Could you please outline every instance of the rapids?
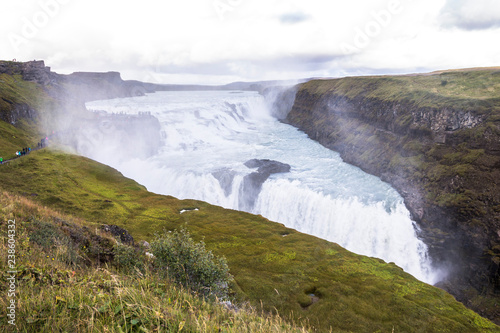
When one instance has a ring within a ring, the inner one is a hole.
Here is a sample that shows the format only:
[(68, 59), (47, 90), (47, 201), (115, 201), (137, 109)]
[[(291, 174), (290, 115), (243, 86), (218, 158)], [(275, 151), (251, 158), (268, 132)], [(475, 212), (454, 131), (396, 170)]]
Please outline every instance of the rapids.
[[(439, 276), (433, 268), (427, 254), (427, 247), (417, 236), (417, 226), (411, 219), (400, 195), (389, 185), (378, 178), (342, 161), (338, 153), (328, 150), (293, 127), (282, 123), (272, 116), (271, 103), (255, 92), (191, 91), (187, 92), (159, 92), (138, 97), (98, 101), (87, 103), (87, 108), (117, 113), (123, 112), (133, 114), (149, 111), (160, 120), (164, 134), (164, 144), (157, 154), (145, 160), (111, 154), (102, 144), (80, 153), (116, 168), (126, 176), (134, 179), (155, 193), (171, 195), (181, 199), (197, 199), (228, 208), (245, 210), (284, 224), (288, 227), (335, 242), (356, 253), (380, 258), (388, 262), (393, 262), (420, 280), (432, 284), (438, 282)], [(245, 177), (257, 170), (244, 165), (251, 159), (266, 159), (290, 165), (290, 171), (270, 174), (254, 193), (245, 192)]]

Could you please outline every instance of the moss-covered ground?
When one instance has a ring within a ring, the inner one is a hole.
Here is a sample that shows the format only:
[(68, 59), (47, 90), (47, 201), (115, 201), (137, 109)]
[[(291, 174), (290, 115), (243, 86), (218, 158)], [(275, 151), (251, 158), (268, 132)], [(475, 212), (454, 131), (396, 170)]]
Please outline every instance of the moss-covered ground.
[[(89, 228), (89, 224), (84, 220), (65, 215), (25, 198), (0, 192), (0, 225), (3, 230), (15, 230), (15, 266), (16, 271), (15, 292), (16, 298), (12, 296), (11, 285), (6, 283), (0, 285), (2, 314), (0, 318), (1, 332), (228, 332), (306, 332), (306, 329), (293, 325), (276, 315), (270, 316), (245, 304), (235, 309), (229, 308), (215, 299), (205, 299), (198, 297), (174, 282), (164, 278), (153, 265), (153, 261), (137, 250), (124, 245), (118, 245), (113, 237), (99, 229)], [(119, 264), (117, 248), (127, 249), (138, 256), (130, 260), (141, 260), (138, 271)], [(1, 256), (0, 265), (4, 281), (11, 275), (6, 256)], [(1, 232), (0, 252), (5, 253), (11, 250), (6, 233)], [(5, 312), (12, 298), (16, 300), (14, 312), (8, 318)]]
[(500, 67), (471, 70), (455, 70), (445, 71), (431, 75), (372, 76), (368, 77), (349, 77), (336, 80), (313, 80), (301, 85), (302, 89), (306, 89), (318, 95), (333, 93), (352, 98), (361, 96), (369, 98), (375, 98), (385, 101), (402, 101), (415, 103), (421, 108), (425, 107), (438, 108), (449, 106), (456, 108), (466, 107), (472, 107), (476, 110), (479, 108), (488, 112), (488, 101), (499, 102), (500, 80)]

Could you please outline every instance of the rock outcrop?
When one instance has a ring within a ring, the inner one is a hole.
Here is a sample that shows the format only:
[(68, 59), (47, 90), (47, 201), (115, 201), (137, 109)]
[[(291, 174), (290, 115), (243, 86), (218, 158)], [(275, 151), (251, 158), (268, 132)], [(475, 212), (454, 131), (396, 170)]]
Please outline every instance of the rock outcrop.
[[(493, 306), (500, 289), (500, 99), (494, 89), (500, 81), (497, 71), (486, 71), (460, 72), (426, 76), (354, 78), (313, 81), (300, 85), (292, 108), (285, 121), (297, 127), (325, 146), (339, 152), (344, 160), (380, 177), (394, 186), (401, 194), (414, 219), (422, 230), (420, 235), (429, 247), (429, 251), (435, 265), (449, 274), (440, 285), (461, 301), (480, 313), (493, 319), (499, 319), (500, 310)], [(477, 87), (485, 87), (480, 92)]]
[(24, 81), (32, 81), (42, 85), (46, 86), (50, 84), (54, 84), (57, 80), (58, 74), (51, 72), (51, 68), (45, 65), (44, 61), (38, 61), (34, 61), (24, 62), (18, 62), (0, 61), (0, 74), (4, 73), (10, 75), (20, 75)]
[(67, 75), (58, 74), (51, 71), (51, 68), (45, 65), (44, 61), (35, 61), (26, 62), (6, 61), (0, 61), (0, 74), (6, 74), (12, 76), (19, 76), (23, 81), (34, 82), (45, 88), (45, 91), (54, 98), (61, 99), (75, 100), (81, 103), (99, 99), (108, 99), (112, 98), (141, 96), (149, 92), (154, 92), (154, 85), (132, 80), (122, 80), (120, 73), (116, 72), (77, 72)]
[(9, 112), (0, 112), (0, 120), (4, 121), (13, 125), (15, 125), (22, 119), (27, 119), (34, 120), (37, 118), (38, 112), (28, 104), (22, 103), (21, 104), (15, 103), (7, 99), (2, 99), (6, 102), (11, 105)]
[(228, 168), (222, 168), (218, 170), (213, 172), (212, 175), (216, 178), (220, 185), (223, 190), (226, 197), (230, 195), (232, 192), (232, 187), (234, 178), (236, 174), (236, 172), (235, 171)]
[(134, 245), (134, 240), (132, 236), (128, 231), (116, 225), (109, 225), (103, 224), (102, 226), (101, 224), (101, 229), (107, 232), (120, 239), (120, 241), (126, 244), (133, 245)]
[(244, 163), (247, 167), (252, 169), (257, 168), (257, 171), (250, 173), (243, 178), (243, 184), (240, 190), (240, 210), (251, 211), (255, 204), (255, 202), (262, 188), (263, 183), (269, 178), (271, 174), (290, 172), (290, 165), (276, 161), (265, 159), (252, 159)]
[(129, 97), (142, 96), (146, 93), (154, 92), (150, 85), (137, 81), (128, 81), (122, 80), (120, 73), (116, 72), (94, 73), (96, 72), (77, 72), (67, 75), (61, 75), (60, 80), (67, 91), (71, 94), (72, 98), (85, 102), (103, 99), (109, 99), (123, 97)]
[(108, 152), (121, 158), (145, 158), (155, 154), (161, 143), (161, 136), (159, 120), (149, 114), (133, 115), (111, 115), (89, 112), (84, 103), (93, 100), (140, 96), (153, 91), (154, 86), (137, 81), (124, 81), (118, 72), (95, 73), (91, 72), (79, 72), (67, 75), (61, 75), (53, 72), (41, 61), (20, 62), (10, 61), (0, 61), (0, 119), (16, 126), (23, 119), (36, 123), (43, 134), (50, 133), (52, 137), (58, 137), (63, 143), (70, 144), (80, 152), (92, 157), (88, 150), (102, 150), (104, 141), (109, 147)]

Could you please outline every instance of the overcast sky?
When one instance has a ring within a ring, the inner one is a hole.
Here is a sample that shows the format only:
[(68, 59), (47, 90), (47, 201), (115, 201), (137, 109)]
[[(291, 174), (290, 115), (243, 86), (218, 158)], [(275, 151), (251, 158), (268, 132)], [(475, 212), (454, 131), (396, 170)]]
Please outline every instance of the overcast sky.
[(356, 75), (424, 72), (441, 69), (494, 66), (500, 66), (500, 0), (223, 0), (137, 0), (11, 0), (3, 2), (0, 17), (0, 59), (23, 61), (41, 59), (57, 73), (70, 73), (76, 71), (120, 71), (123, 78), (159, 83), (190, 83), (217, 84), (243, 80), (248, 81)]

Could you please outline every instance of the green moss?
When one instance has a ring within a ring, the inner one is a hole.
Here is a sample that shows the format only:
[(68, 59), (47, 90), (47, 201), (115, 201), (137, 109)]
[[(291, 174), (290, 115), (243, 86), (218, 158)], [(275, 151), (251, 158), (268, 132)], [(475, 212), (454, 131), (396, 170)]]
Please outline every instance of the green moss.
[(263, 263), (265, 264), (269, 263), (278, 264), (285, 264), (292, 260), (296, 259), (296, 252), (292, 251), (287, 251), (283, 253), (270, 253), (266, 254), (264, 260), (263, 258)]
[(413, 141), (408, 141), (403, 147), (404, 151), (407, 151), (409, 154), (414, 155), (418, 155), (424, 152), (425, 151), (425, 147), (422, 143), (422, 142), (415, 140), (411, 140)]
[(402, 172), (413, 175), (412, 177), (417, 177), (414, 175), (420, 174), (420, 172), (426, 169), (429, 165), (423, 160), (423, 155), (418, 155), (407, 157), (403, 157), (399, 154), (395, 154), (391, 160), (389, 164), (390, 169), (395, 170), (398, 172)]
[(409, 114), (399, 117), (396, 121), (396, 124), (400, 127), (405, 128), (409, 127), (412, 123), (413, 121), (413, 117), (411, 114)]

